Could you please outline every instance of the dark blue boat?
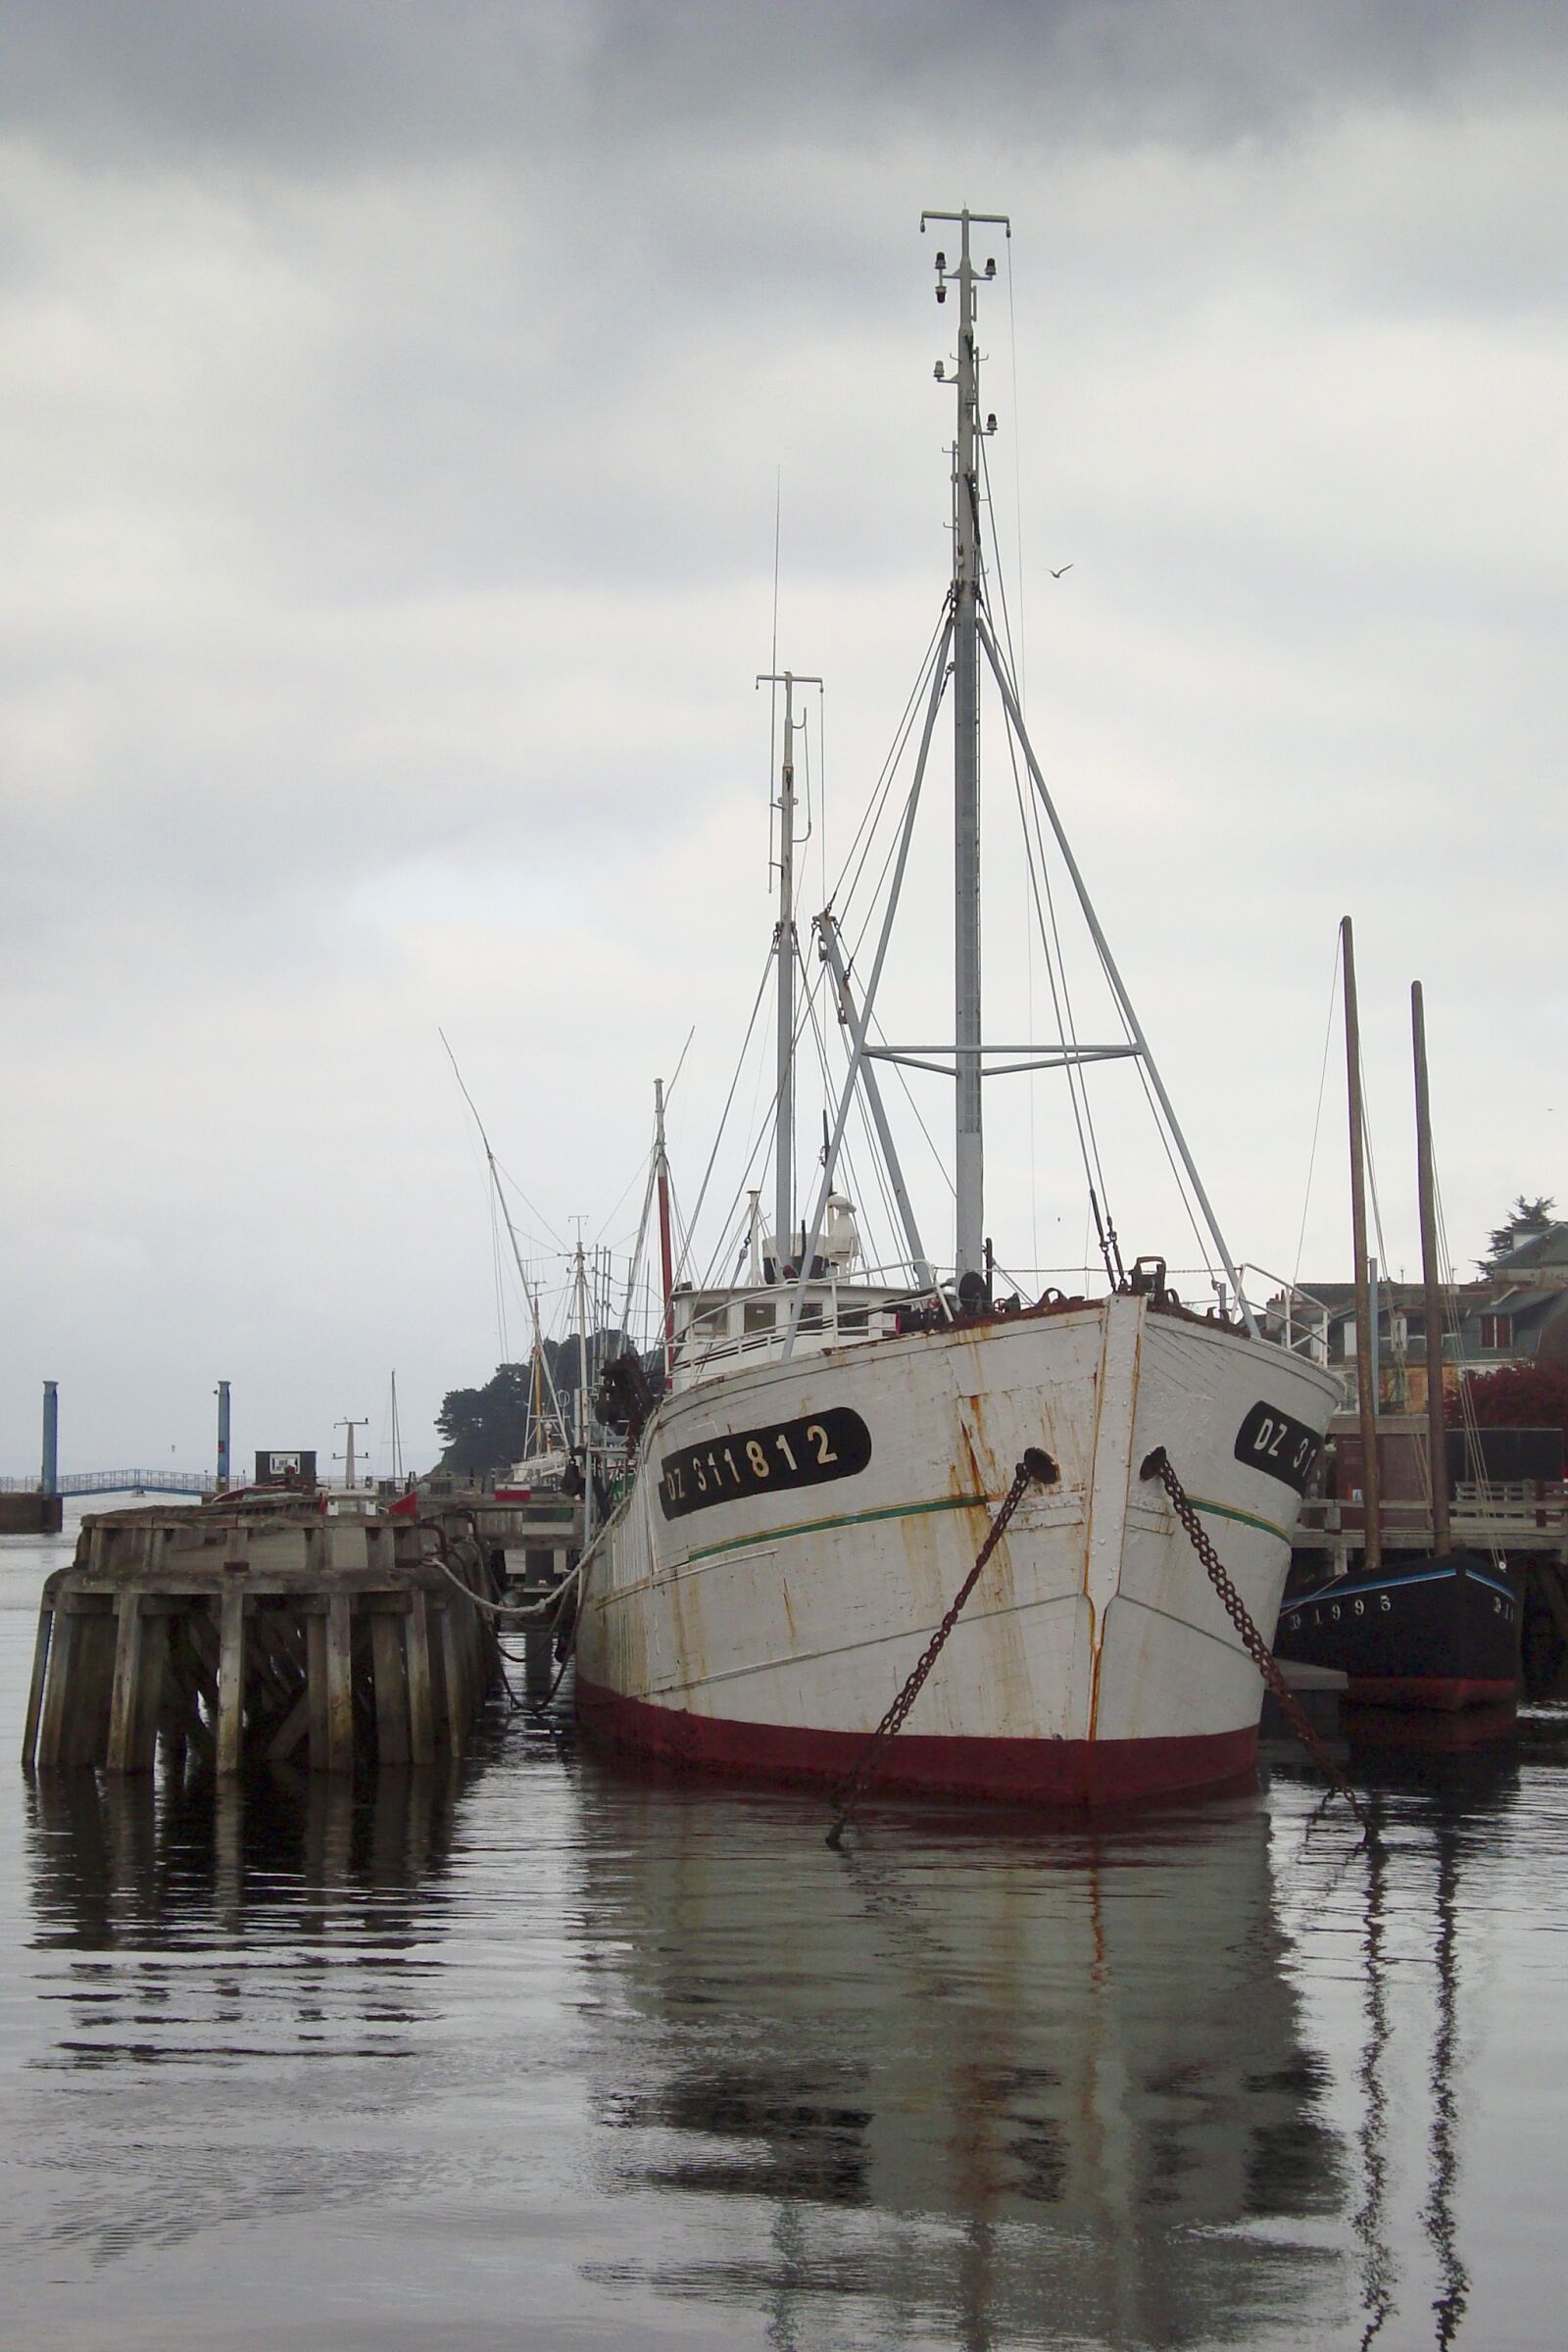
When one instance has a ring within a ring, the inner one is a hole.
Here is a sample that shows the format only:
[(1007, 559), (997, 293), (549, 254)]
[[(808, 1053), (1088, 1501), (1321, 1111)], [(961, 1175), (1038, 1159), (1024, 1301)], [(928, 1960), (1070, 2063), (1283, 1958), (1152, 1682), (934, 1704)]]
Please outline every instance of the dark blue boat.
[(1518, 1600), (1507, 1579), (1486, 1554), (1457, 1549), (1445, 1557), (1416, 1556), (1326, 1581), (1284, 1602), (1274, 1647), (1281, 1659), (1336, 1669), (1348, 1675), (1349, 1700), (1366, 1704), (1450, 1710), (1514, 1698), (1518, 1670)]

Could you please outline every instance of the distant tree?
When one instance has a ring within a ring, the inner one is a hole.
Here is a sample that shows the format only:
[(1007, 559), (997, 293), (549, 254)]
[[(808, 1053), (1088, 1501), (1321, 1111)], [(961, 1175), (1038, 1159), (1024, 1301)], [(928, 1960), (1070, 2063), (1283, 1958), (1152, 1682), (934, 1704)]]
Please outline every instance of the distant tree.
[(1490, 1372), (1466, 1375), (1464, 1386), (1479, 1427), (1540, 1428), (1561, 1427), (1568, 1438), (1568, 1366), (1550, 1364), (1505, 1365)]
[(525, 1446), (531, 1368), (527, 1363), (499, 1365), (493, 1377), (481, 1388), (457, 1389), (446, 1394), (435, 1426), (445, 1445), (442, 1465), (444, 1470), (476, 1474), (506, 1466), (520, 1456)]
[[(448, 1391), (434, 1424), (445, 1445), (440, 1467), (447, 1472), (477, 1475), (509, 1467), (526, 1454), (530, 1440), (530, 1402), (535, 1385), (532, 1362), (501, 1364), (484, 1387)], [(543, 1344), (544, 1356), (570, 1432), (581, 1362), (576, 1339), (547, 1340)], [(605, 1361), (627, 1344), (621, 1331), (602, 1330), (591, 1334), (587, 1348), (588, 1386), (593, 1392)], [(550, 1384), (541, 1373), (539, 1385), (545, 1412), (550, 1412)]]
[(1499, 1263), (1530, 1239), (1550, 1229), (1554, 1221), (1555, 1199), (1544, 1196), (1533, 1200), (1521, 1195), (1517, 1197), (1508, 1219), (1489, 1235), (1489, 1255), (1478, 1263), (1483, 1274), (1493, 1272)]

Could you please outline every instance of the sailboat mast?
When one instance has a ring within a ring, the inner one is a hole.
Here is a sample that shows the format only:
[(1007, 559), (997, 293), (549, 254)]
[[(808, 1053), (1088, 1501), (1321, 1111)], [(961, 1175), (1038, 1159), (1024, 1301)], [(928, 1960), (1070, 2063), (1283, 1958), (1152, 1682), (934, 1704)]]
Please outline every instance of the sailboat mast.
[(594, 1500), (590, 1406), (588, 1387), (589, 1371), (588, 1339), (589, 1300), (586, 1270), (579, 1220), (575, 1255), (574, 1290), (577, 1332), (578, 1379), (575, 1421), (576, 1445), (584, 1478), (583, 1506), (583, 1535), (585, 1544), (592, 1531)]
[(793, 850), (794, 842), (793, 678), (784, 672), (784, 715), (778, 808), (779, 909), (775, 942), (777, 988), (775, 1194), (776, 1249), (781, 1258), (790, 1255), (789, 1240), (794, 1228), (794, 1110), (793, 1070), (795, 948)]
[[(979, 221), (1007, 227), (1004, 217), (973, 215), (966, 208), (956, 215), (924, 213), (921, 221), (947, 220), (959, 229), (957, 268), (949, 270), (945, 254), (937, 253), (937, 300), (945, 303), (949, 283), (957, 285), (956, 419), (954, 469), (954, 571), (952, 597), (955, 705), (955, 843), (956, 1274), (979, 1271), (983, 1257), (984, 1193), (981, 1029), (979, 732), (980, 634), (979, 630), (980, 501), (978, 459), (981, 424), (975, 293), (978, 275), (971, 256), (971, 226)], [(995, 276), (995, 262), (987, 261), (983, 275)]]
[(1434, 1556), (1446, 1557), (1451, 1552), (1443, 1365), (1443, 1316), (1439, 1273), (1435, 1181), (1422, 983), (1413, 982), (1411, 989), (1420, 1229), (1423, 1272), (1428, 1432)]
[(1357, 1383), (1362, 1460), (1363, 1533), (1364, 1565), (1369, 1572), (1376, 1572), (1382, 1565), (1380, 1473), (1377, 1449), (1377, 1399), (1374, 1387), (1364, 1150), (1364, 1132), (1358, 1013), (1351, 917), (1345, 916), (1341, 925), (1343, 958), (1348, 1080)]
[(665, 1149), (664, 1089), (662, 1079), (655, 1081), (656, 1138), (656, 1162), (661, 1252), (661, 1272), (663, 1325), (662, 1332), (663, 1365), (666, 1383), (672, 1370), (674, 1347), (673, 1263), (668, 1171)]
[(983, 1244), (983, 1144), (981, 1055), (978, 551), (978, 489), (977, 466), (978, 356), (976, 348), (974, 273), (970, 253), (970, 224), (966, 212), (960, 220), (957, 422), (954, 534), (955, 695), (955, 969), (956, 1111), (956, 1274), (979, 1268)]
[(776, 968), (776, 1099), (774, 1254), (777, 1273), (794, 1253), (795, 1206), (794, 1180), (795, 1145), (795, 965), (797, 953), (794, 865), (796, 794), (795, 790), (793, 690), (797, 683), (821, 686), (821, 679), (787, 672), (759, 674), (757, 685), (782, 686), (784, 695), (782, 753), (777, 800), (779, 898), (774, 942)]

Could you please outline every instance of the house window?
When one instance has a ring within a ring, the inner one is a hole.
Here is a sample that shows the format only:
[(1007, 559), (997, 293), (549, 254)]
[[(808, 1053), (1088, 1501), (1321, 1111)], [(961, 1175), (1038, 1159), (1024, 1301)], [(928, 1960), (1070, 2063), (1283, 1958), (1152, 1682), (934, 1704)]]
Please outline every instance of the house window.
[(747, 1333), (772, 1332), (775, 1327), (776, 1308), (773, 1302), (752, 1300), (744, 1304), (744, 1328)]
[(1511, 1350), (1513, 1344), (1513, 1327), (1511, 1314), (1486, 1314), (1481, 1317), (1481, 1348), (1483, 1352)]
[(823, 1325), (823, 1308), (820, 1302), (810, 1302), (803, 1306), (799, 1321), (799, 1329), (820, 1330)]

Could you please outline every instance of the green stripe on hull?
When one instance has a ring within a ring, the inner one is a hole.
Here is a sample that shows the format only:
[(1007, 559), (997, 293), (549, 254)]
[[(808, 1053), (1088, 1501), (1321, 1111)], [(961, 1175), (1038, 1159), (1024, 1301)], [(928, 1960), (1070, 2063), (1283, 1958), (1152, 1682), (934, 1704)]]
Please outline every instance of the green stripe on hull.
[[(679, 1565), (684, 1566), (735, 1550), (821, 1534), (837, 1529), (928, 1514), (991, 1507), (992, 1498), (982, 1494), (938, 1498), (902, 1506), (888, 1506), (823, 1518), (737, 1538), (692, 1550)], [(1290, 1538), (1285, 1529), (1254, 1514), (1195, 1496), (1191, 1499), (1200, 1512), (1250, 1526), (1289, 1544)]]
[(683, 1565), (730, 1551), (826, 1532), (840, 1528), (921, 1515), (989, 1506), (989, 1497), (979, 1494), (932, 1499), (904, 1506), (889, 1506), (824, 1518), (730, 1540), (696, 1549), (686, 1555)]
[(1192, 1495), (1191, 1500), (1198, 1511), (1252, 1527), (1288, 1544), (1292, 1540), (1286, 1530), (1260, 1516)]

